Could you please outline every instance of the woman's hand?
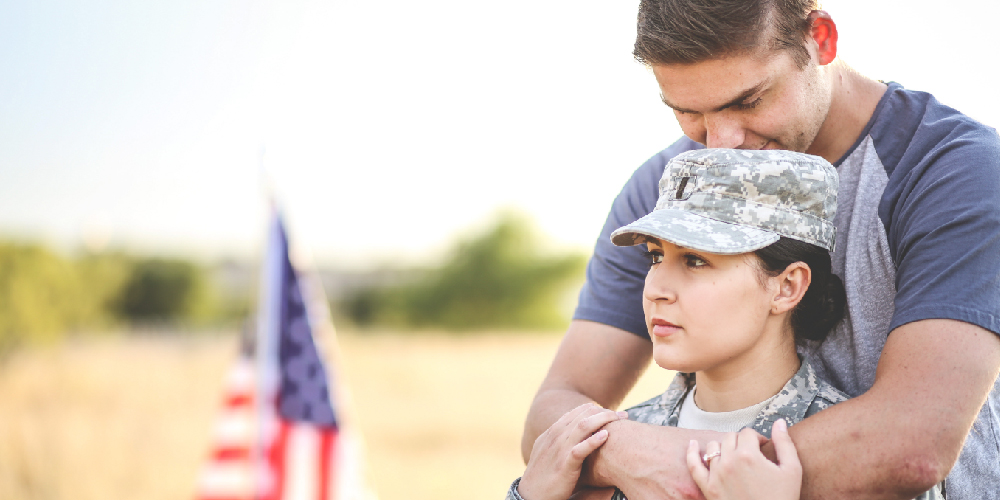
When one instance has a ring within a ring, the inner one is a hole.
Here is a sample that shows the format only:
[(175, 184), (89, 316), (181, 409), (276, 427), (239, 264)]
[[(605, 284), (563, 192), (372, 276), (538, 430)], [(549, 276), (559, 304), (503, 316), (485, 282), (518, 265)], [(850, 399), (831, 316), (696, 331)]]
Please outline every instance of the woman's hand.
[(627, 418), (627, 413), (604, 409), (594, 403), (586, 403), (566, 413), (535, 440), (526, 470), (518, 486), (518, 491), (524, 500), (565, 500), (569, 498), (576, 487), (585, 458), (607, 441), (608, 431), (600, 428), (610, 422)]
[(582, 488), (578, 488), (568, 500), (610, 500), (613, 498), (616, 488), (612, 487), (597, 488), (586, 487)]
[(802, 472), (795, 447), (787, 431), (787, 424), (783, 419), (776, 421), (772, 428), (772, 438), (779, 464), (772, 463), (759, 451), (762, 437), (751, 429), (744, 429), (739, 434), (729, 433), (721, 445), (715, 440), (706, 445), (707, 464), (703, 463), (696, 440), (690, 443), (687, 455), (688, 466), (694, 480), (708, 500), (733, 500), (737, 499), (754, 500), (762, 499), (773, 500), (799, 500)]

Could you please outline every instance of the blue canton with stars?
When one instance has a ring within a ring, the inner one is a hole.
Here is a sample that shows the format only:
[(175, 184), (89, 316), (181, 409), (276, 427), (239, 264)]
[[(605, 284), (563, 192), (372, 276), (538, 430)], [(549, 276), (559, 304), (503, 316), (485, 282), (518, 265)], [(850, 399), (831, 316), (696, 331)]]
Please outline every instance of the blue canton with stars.
[(280, 233), (283, 252), (281, 280), (282, 293), (280, 299), (279, 349), (280, 383), (278, 397), (278, 411), (283, 419), (312, 423), (319, 426), (337, 428), (337, 423), (332, 404), (325, 370), (315, 345), (297, 275), (288, 257), (286, 235), (282, 227)]

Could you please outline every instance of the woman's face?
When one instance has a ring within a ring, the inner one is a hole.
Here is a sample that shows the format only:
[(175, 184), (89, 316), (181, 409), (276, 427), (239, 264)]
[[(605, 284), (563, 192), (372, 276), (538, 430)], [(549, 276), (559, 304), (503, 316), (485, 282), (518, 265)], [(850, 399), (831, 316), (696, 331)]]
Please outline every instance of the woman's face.
[(759, 280), (756, 259), (753, 254), (723, 255), (690, 250), (667, 242), (658, 240), (647, 244), (652, 263), (645, 281), (643, 304), (646, 322), (653, 344), (653, 359), (663, 368), (685, 372), (712, 370), (741, 359), (751, 360), (759, 349), (770, 348), (771, 344), (762, 341), (768, 333), (768, 321), (771, 316), (772, 301), (778, 293), (776, 281), (767, 279), (763, 283)]

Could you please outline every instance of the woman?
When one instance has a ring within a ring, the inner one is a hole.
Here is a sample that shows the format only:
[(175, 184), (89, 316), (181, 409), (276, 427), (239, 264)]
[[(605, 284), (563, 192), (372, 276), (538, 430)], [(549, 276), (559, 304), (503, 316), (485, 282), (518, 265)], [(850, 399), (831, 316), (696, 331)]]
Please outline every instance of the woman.
[[(646, 244), (651, 262), (643, 293), (645, 318), (653, 344), (653, 358), (661, 367), (679, 372), (665, 393), (627, 410), (627, 418), (645, 423), (729, 432), (723, 442), (709, 442), (703, 456), (693, 440), (688, 449), (688, 464), (694, 479), (708, 500), (737, 498), (798, 499), (802, 472), (786, 427), (845, 399), (845, 395), (818, 377), (809, 363), (797, 355), (796, 344), (822, 341), (843, 315), (846, 301), (841, 281), (831, 271), (829, 251), (833, 249), (838, 178), (834, 167), (820, 157), (786, 151), (707, 150), (685, 152), (669, 162), (660, 181), (660, 196), (654, 212), (612, 233), (612, 241), (619, 246)], [(524, 476), (510, 487), (507, 499), (564, 500), (572, 496), (584, 459), (608, 439), (604, 425), (626, 415), (586, 404), (566, 414), (537, 439)], [(759, 450), (766, 437), (773, 439), (779, 463), (771, 463)], [(623, 492), (608, 490), (605, 495), (624, 500)], [(936, 488), (920, 498), (942, 498)]]

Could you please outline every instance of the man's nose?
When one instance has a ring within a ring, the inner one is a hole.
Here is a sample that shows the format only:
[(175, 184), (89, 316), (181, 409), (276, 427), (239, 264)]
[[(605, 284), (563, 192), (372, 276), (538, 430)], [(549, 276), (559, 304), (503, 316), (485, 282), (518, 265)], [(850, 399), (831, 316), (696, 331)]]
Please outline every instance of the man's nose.
[(706, 139), (706, 146), (710, 148), (739, 148), (745, 143), (745, 131), (742, 125), (739, 121), (729, 117), (724, 112), (722, 113), (705, 115)]

